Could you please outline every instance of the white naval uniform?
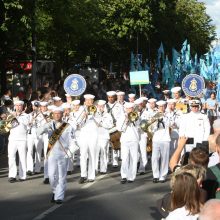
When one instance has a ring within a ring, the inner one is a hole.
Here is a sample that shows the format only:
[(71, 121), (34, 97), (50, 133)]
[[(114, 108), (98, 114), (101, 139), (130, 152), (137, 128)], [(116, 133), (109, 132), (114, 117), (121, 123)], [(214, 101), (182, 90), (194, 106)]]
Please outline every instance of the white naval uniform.
[[(148, 160), (147, 155), (147, 149), (146, 151), (147, 143), (147, 133), (141, 130), (140, 129), (140, 134), (139, 149), (140, 165), (138, 171), (139, 173), (144, 172), (145, 172), (145, 168), (147, 164)], [(143, 109), (141, 113), (140, 111), (139, 117), (140, 115), (140, 120), (147, 120), (147, 113), (146, 109)]]
[(170, 130), (170, 135), (171, 139), (170, 146), (170, 154), (169, 159), (172, 156), (178, 144), (179, 135), (179, 131), (180, 119), (183, 113), (182, 112), (177, 110), (171, 111), (166, 110), (166, 117), (170, 118), (169, 119), (170, 125), (169, 124)]
[[(124, 112), (124, 108), (122, 104), (119, 104), (117, 101), (112, 104), (108, 102), (105, 107), (105, 111), (107, 111), (111, 116), (112, 114), (113, 122), (114, 124), (118, 122), (117, 121)], [(114, 166), (118, 166), (118, 162), (119, 152), (120, 151), (112, 150), (112, 165)], [(113, 131), (114, 132), (117, 130), (115, 126), (111, 129), (110, 130), (110, 135)], [(107, 107), (108, 105), (109, 107), (109, 108)]]
[(28, 116), (26, 113), (22, 113), (21, 115), (16, 117), (19, 123), (19, 125), (14, 128), (13, 127), (10, 131), (8, 147), (8, 156), (9, 174), (9, 178), (16, 178), (17, 174), (16, 157), (16, 153), (18, 150), (19, 160), (19, 178), (23, 180), (26, 179), (26, 154), (27, 134)]
[[(95, 178), (95, 171), (96, 153), (96, 149), (98, 138), (98, 127), (94, 120), (94, 116), (92, 115), (88, 115), (86, 119), (84, 119), (82, 124), (81, 127), (78, 142), (80, 149), (80, 163), (81, 173), (81, 177), (86, 178), (88, 177), (89, 180), (94, 180)], [(88, 160), (88, 173), (87, 170), (87, 158)]]
[[(66, 188), (66, 183), (67, 167), (68, 159), (69, 155), (74, 153), (77, 148), (74, 136), (74, 130), (72, 126), (68, 124), (66, 128), (63, 131), (59, 139), (54, 145), (48, 156), (48, 172), (49, 180), (52, 190), (54, 194), (54, 200), (63, 200)], [(55, 129), (57, 129), (60, 125), (61, 124), (53, 121), (52, 122), (45, 124), (43, 127), (39, 128), (37, 133), (40, 134), (45, 133), (43, 132), (48, 132), (48, 136), (50, 137)]]
[(153, 178), (157, 178), (162, 181), (165, 180), (168, 172), (169, 158), (170, 144), (171, 138), (170, 140), (169, 127), (169, 118), (165, 116), (163, 116), (163, 123), (156, 122), (154, 125), (154, 133), (152, 143), (153, 143), (152, 154), (152, 159), (151, 157), (152, 162), (152, 166)]
[(207, 115), (203, 114), (200, 112), (195, 113), (191, 111), (190, 113), (184, 114), (182, 116), (180, 121), (179, 134), (180, 137), (184, 136), (188, 138), (194, 138), (194, 144), (186, 144), (185, 150), (186, 152), (190, 152), (196, 145), (197, 143), (201, 143), (204, 141), (208, 141), (208, 139), (210, 132), (210, 124)]
[(98, 111), (95, 118), (99, 125), (98, 130), (98, 139), (96, 151), (96, 169), (98, 172), (98, 168), (99, 156), (100, 154), (100, 172), (102, 173), (106, 173), (107, 171), (108, 159), (109, 141), (110, 137), (109, 133), (109, 129), (113, 127), (113, 120), (110, 114), (106, 112), (100, 112)]
[(36, 150), (39, 142), (39, 140), (36, 133), (37, 124), (37, 117), (39, 114), (39, 112), (31, 112), (29, 115), (28, 113), (29, 121), (27, 136), (27, 167), (27, 171), (29, 171), (33, 172), (34, 170), (34, 162), (33, 153), (34, 145)]
[(121, 157), (122, 161), (121, 166), (121, 179), (125, 178), (129, 181), (134, 181), (136, 177), (137, 171), (138, 151), (138, 146), (140, 138), (139, 125), (139, 120), (133, 124), (134, 123), (125, 123), (126, 119), (126, 115), (124, 114), (118, 120), (116, 124), (117, 125), (117, 129), (122, 132), (120, 140), (121, 144)]
[[(46, 133), (41, 134), (43, 135), (38, 135), (38, 143), (36, 147), (35, 165), (35, 172), (39, 173), (41, 171), (42, 165), (42, 150), (44, 150), (44, 158), (46, 158), (46, 153), (48, 144), (47, 139), (48, 141), (48, 134)], [(43, 113), (40, 113), (37, 118), (37, 128), (40, 127), (41, 127), (48, 123), (47, 122)], [(45, 178), (49, 178), (47, 176), (47, 167), (44, 167), (45, 174), (46, 172)], [(48, 166), (47, 165), (47, 161), (46, 163), (44, 159), (44, 165)]]

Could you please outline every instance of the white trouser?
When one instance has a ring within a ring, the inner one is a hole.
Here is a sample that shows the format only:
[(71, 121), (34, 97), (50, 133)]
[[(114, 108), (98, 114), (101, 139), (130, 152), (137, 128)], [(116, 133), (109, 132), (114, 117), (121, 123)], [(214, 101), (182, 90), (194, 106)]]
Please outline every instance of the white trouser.
[(47, 178), (48, 178), (48, 162), (47, 155), (48, 141), (48, 134), (44, 133), (46, 134), (43, 134), (43, 144), (44, 148), (43, 146), (44, 150), (44, 179)]
[(67, 171), (73, 171), (74, 169), (73, 163), (74, 159), (74, 155), (70, 158), (68, 158), (67, 167)]
[(121, 142), (121, 156), (122, 160), (121, 167), (121, 177), (126, 179), (132, 181), (136, 178), (137, 169), (138, 151), (138, 142), (132, 141), (130, 142)]
[(108, 155), (109, 141), (108, 139), (103, 139), (99, 138), (98, 141), (96, 151), (96, 170), (98, 170), (99, 154), (100, 156), (100, 172), (107, 172), (108, 159)]
[(63, 200), (66, 188), (66, 184), (67, 166), (67, 157), (66, 159), (63, 155), (57, 156), (59, 155), (50, 155), (48, 159), (48, 170), (49, 180), (52, 190), (52, 191), (54, 194), (54, 199), (57, 200)]
[(16, 153), (18, 150), (19, 160), (19, 178), (22, 179), (26, 179), (26, 140), (24, 141), (15, 141), (9, 140), (8, 149), (8, 156), (9, 174), (9, 178), (16, 178), (17, 174), (16, 157)]
[(88, 163), (88, 179), (90, 180), (94, 180), (95, 178), (95, 173), (96, 163), (95, 165), (96, 159), (96, 151), (95, 151), (97, 144), (97, 135), (95, 134), (92, 136), (91, 134), (90, 138), (85, 136), (80, 137), (79, 141), (80, 151), (80, 159), (81, 173), (81, 177), (87, 177), (87, 159), (89, 160)]
[(170, 147), (169, 159), (170, 158), (171, 158), (177, 147), (178, 143), (178, 138), (173, 139), (175, 138), (171, 138)]
[(35, 145), (36, 149), (35, 162), (35, 172), (39, 172), (41, 171), (42, 163), (41, 165), (42, 159), (41, 161), (42, 151), (44, 146), (43, 142), (43, 138), (41, 135), (38, 140), (38, 142), (36, 146)]
[(140, 160), (140, 164), (138, 172), (145, 172), (145, 168), (147, 164), (148, 160), (147, 159), (147, 149), (146, 151), (147, 143), (147, 138), (146, 136), (142, 136), (141, 134), (141, 138), (139, 142), (139, 146)]
[(27, 171), (29, 171), (33, 172), (34, 163), (33, 152), (34, 146), (37, 146), (38, 142), (38, 140), (35, 135), (31, 134), (28, 134), (27, 137)]
[[(170, 143), (169, 141), (165, 142), (167, 141), (163, 142), (153, 142), (152, 157), (152, 164), (153, 178), (159, 178), (159, 180), (165, 180), (168, 172), (169, 158)], [(160, 164), (160, 168), (159, 166)]]

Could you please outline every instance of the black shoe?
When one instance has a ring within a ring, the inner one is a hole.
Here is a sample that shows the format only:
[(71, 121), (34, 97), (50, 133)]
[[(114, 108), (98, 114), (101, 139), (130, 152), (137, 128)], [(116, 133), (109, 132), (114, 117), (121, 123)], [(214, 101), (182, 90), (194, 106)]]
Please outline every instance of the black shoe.
[(56, 195), (53, 194), (51, 199), (51, 203), (55, 203), (54, 196)]
[(30, 176), (34, 175), (33, 174), (31, 171), (27, 171), (27, 175)]
[(94, 182), (94, 180), (93, 179), (89, 179), (88, 182)]
[(55, 203), (58, 204), (62, 204), (64, 202), (61, 200), (56, 200)]
[(121, 180), (121, 184), (124, 184), (128, 181), (126, 180), (128, 179), (124, 178), (122, 179)]
[(159, 179), (157, 178), (153, 178), (153, 183), (158, 183), (159, 181)]
[(71, 175), (72, 173), (72, 171), (67, 171), (67, 175)]
[(165, 183), (167, 181), (165, 180), (159, 180), (160, 183)]
[(140, 175), (145, 175), (147, 173), (143, 172), (140, 172), (139, 176)]
[(11, 183), (12, 183), (16, 182), (16, 178), (12, 178), (12, 177), (7, 180)]
[(126, 181), (129, 183), (133, 183), (135, 181), (130, 180)]
[(23, 182), (27, 179), (19, 179), (20, 182)]
[(81, 177), (79, 181), (79, 184), (82, 184), (86, 182), (86, 178), (85, 177)]
[(118, 168), (118, 165), (113, 165), (113, 168)]
[(108, 172), (100, 172), (101, 175), (104, 175)]
[(42, 172), (34, 172), (35, 175), (38, 175)]
[(49, 178), (45, 178), (43, 182), (45, 184), (49, 184)]

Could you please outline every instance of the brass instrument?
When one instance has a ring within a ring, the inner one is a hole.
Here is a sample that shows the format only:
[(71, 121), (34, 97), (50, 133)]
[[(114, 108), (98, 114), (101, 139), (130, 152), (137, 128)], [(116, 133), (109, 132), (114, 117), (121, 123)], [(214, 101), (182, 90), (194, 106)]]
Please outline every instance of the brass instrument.
[(5, 120), (1, 120), (0, 123), (0, 134), (5, 134), (9, 132), (12, 128), (14, 128), (19, 125), (19, 123), (17, 119), (13, 114), (9, 114)]
[(134, 111), (132, 113), (131, 111), (128, 115), (128, 119), (130, 123), (132, 123), (138, 120), (139, 117), (138, 112)]
[(97, 107), (94, 105), (90, 106), (88, 106), (87, 109), (89, 115), (92, 115), (96, 113), (97, 111)]

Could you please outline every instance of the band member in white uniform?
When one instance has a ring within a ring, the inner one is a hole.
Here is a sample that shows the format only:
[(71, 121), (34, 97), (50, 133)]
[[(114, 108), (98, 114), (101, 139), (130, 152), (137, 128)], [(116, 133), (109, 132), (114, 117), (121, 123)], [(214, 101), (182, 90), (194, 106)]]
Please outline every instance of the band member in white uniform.
[(72, 98), (70, 94), (65, 94), (66, 98), (66, 102), (70, 104), (71, 106), (72, 102)]
[(161, 100), (156, 103), (158, 107), (158, 112), (161, 113), (161, 119), (158, 119), (156, 123), (154, 125), (153, 146), (152, 153), (152, 165), (153, 179), (153, 183), (157, 183), (158, 181), (162, 183), (166, 182), (166, 177), (168, 173), (169, 157), (170, 144), (169, 123), (169, 118), (165, 116), (166, 102)]
[(147, 107), (147, 118), (148, 120), (152, 118), (157, 112), (158, 111), (156, 107), (156, 102), (157, 100), (153, 98), (151, 98), (148, 100)]
[(15, 124), (15, 127), (11, 128), (9, 137), (8, 150), (8, 158), (9, 172), (8, 176), (9, 178), (9, 182), (12, 183), (16, 181), (17, 172), (16, 159), (16, 154), (18, 150), (19, 160), (19, 180), (23, 182), (26, 178), (26, 153), (27, 135), (28, 115), (25, 113), (23, 113), (23, 108), (24, 102), (22, 101), (16, 101), (14, 102), (15, 108), (15, 113), (13, 113), (17, 120), (18, 121), (17, 126)]
[(176, 103), (182, 103), (184, 101), (181, 97), (181, 87), (173, 87), (171, 90), (172, 94), (172, 98), (175, 99)]
[[(83, 114), (85, 110), (83, 106), (80, 106), (80, 100), (74, 100), (73, 102), (72, 100), (72, 105), (73, 109), (71, 113), (70, 112), (71, 120), (74, 124), (75, 129), (76, 128), (75, 132), (75, 136), (77, 143), (79, 140), (80, 130), (80, 126), (83, 121), (84, 117), (83, 118), (84, 114)], [(79, 166), (80, 166), (80, 149), (75, 153), (76, 165)]]
[(29, 120), (27, 136), (27, 175), (31, 176), (33, 174), (34, 170), (34, 162), (33, 153), (34, 145), (36, 149), (37, 148), (38, 142), (37, 133), (36, 135), (37, 122), (37, 118), (39, 114), (39, 105), (40, 105), (39, 101), (36, 100), (31, 102), (33, 111), (32, 112), (28, 114)]
[[(138, 171), (140, 174), (141, 175), (145, 174), (145, 168), (147, 164), (147, 149), (146, 151), (147, 143), (147, 133), (141, 130), (140, 129), (140, 133), (139, 150), (139, 155), (140, 165)], [(146, 109), (144, 109), (143, 103), (143, 99), (141, 98), (137, 99), (134, 102), (135, 105), (139, 115), (140, 121), (142, 120), (146, 120), (147, 118)]]
[(207, 141), (210, 133), (210, 124), (207, 115), (203, 114), (200, 111), (200, 107), (201, 103), (199, 99), (194, 99), (189, 101), (191, 112), (186, 114), (183, 114), (181, 118), (179, 130), (179, 137), (187, 137), (188, 139), (186, 143), (185, 150), (185, 152), (190, 152), (198, 143), (202, 144), (203, 141)]
[[(93, 182), (95, 179), (95, 171), (96, 153), (96, 149), (98, 138), (98, 126), (95, 120), (94, 119), (95, 112), (93, 113), (89, 113), (88, 110), (89, 107), (93, 106), (93, 104), (95, 96), (90, 94), (85, 94), (87, 95), (84, 95), (85, 102), (84, 103), (84, 109), (85, 109), (83, 114), (84, 118), (81, 124), (80, 134), (79, 137), (80, 155), (80, 159), (81, 177), (79, 181), (80, 184), (85, 183), (87, 179), (88, 176), (88, 182)], [(87, 158), (88, 160), (88, 173), (87, 170)]]
[[(107, 102), (105, 111), (111, 115), (112, 116), (114, 127), (109, 130), (110, 134), (115, 132), (116, 130), (117, 132), (116, 124), (117, 120), (121, 117), (120, 116), (124, 111), (123, 106), (116, 101), (116, 92), (114, 91), (108, 91), (107, 94), (108, 102)], [(118, 164), (119, 150), (112, 150), (112, 164), (114, 168), (118, 167)]]
[(132, 93), (130, 94), (128, 94), (128, 98), (129, 102), (134, 103), (134, 102), (136, 98), (135, 97), (136, 95)]
[(113, 120), (110, 114), (104, 111), (105, 109), (105, 107), (106, 101), (102, 100), (98, 100), (97, 103), (97, 113), (95, 119), (97, 122), (99, 126), (98, 127), (98, 141), (96, 151), (96, 169), (98, 172), (98, 168), (99, 156), (100, 154), (100, 174), (106, 174), (107, 172), (108, 159), (109, 143), (110, 136), (109, 133), (109, 129), (113, 127)]
[(124, 105), (125, 103), (125, 92), (121, 91), (119, 91), (116, 93), (117, 97), (117, 101), (119, 104)]
[(169, 118), (170, 124), (170, 135), (171, 139), (170, 146), (170, 159), (177, 146), (179, 137), (179, 129), (180, 119), (182, 115), (182, 112), (179, 110), (177, 110), (175, 109), (176, 101), (175, 99), (168, 99), (167, 102), (166, 116)]
[(60, 107), (62, 104), (62, 99), (60, 97), (56, 96), (54, 97), (53, 98), (53, 105), (58, 106), (56, 107)]
[(128, 118), (128, 114), (134, 111), (134, 103), (125, 103), (125, 105), (124, 105), (126, 113), (124, 114), (118, 119), (117, 124), (117, 129), (122, 132), (120, 142), (121, 140), (121, 156), (122, 160), (121, 169), (121, 183), (123, 184), (127, 182), (131, 183), (135, 180), (137, 171), (138, 150), (138, 146), (140, 138), (139, 129), (139, 119), (136, 120), (138, 121), (130, 122)]
[(74, 130), (70, 124), (62, 122), (63, 110), (61, 107), (55, 107), (53, 110), (53, 121), (49, 123), (38, 129), (37, 134), (41, 134), (44, 132), (48, 132), (49, 136), (49, 141), (47, 153), (48, 161), (48, 167), (49, 181), (52, 189), (53, 195), (51, 201), (61, 205), (63, 201), (66, 188), (66, 184), (67, 166), (68, 158), (72, 156), (77, 148), (74, 136)]

